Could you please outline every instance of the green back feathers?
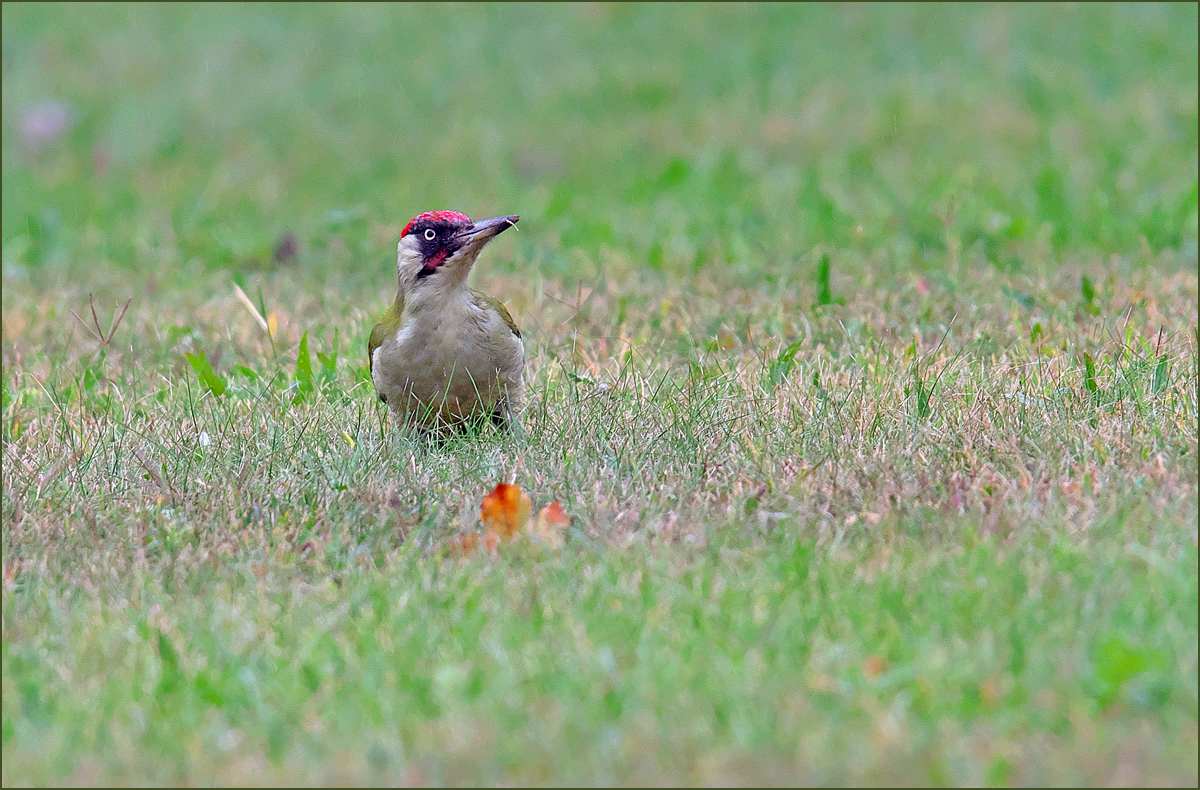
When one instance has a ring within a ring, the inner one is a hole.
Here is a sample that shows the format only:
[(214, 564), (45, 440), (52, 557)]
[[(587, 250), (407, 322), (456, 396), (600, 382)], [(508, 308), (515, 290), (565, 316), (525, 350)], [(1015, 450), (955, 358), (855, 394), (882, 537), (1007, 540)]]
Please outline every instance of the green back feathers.
[(387, 337), (395, 334), (401, 326), (404, 303), (403, 295), (398, 292), (395, 300), (382, 317), (379, 323), (375, 324), (370, 334), (368, 345), (368, 351), (369, 367), (373, 370), (373, 359), (375, 351), (384, 341)]
[(516, 337), (521, 338), (521, 333), (510, 313), (500, 301), (480, 292), (472, 290), (472, 294), (476, 302), (483, 305), (489, 306), (497, 310), (504, 321)]

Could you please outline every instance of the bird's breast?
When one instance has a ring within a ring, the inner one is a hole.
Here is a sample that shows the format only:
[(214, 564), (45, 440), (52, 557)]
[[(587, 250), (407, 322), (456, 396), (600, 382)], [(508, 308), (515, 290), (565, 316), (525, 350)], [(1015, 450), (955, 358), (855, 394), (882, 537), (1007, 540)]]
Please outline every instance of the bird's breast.
[(436, 316), (424, 316), (406, 322), (376, 350), (373, 362), (373, 376), (377, 390), (386, 397), (388, 403), (398, 409), (411, 408), (415, 405), (435, 408), (445, 416), (464, 417), (482, 408), (489, 408), (504, 395), (519, 388), (523, 362), (523, 345), (509, 330), (502, 335), (479, 321), (479, 316), (444, 314)]

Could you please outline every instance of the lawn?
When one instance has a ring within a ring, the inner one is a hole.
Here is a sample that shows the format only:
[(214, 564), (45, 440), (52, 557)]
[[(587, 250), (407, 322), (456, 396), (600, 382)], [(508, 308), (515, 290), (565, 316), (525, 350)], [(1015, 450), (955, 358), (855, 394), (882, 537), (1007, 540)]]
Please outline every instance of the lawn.
[[(1197, 6), (1064, 6), (73, 6), (3, 5), (3, 766), (3, 784), (1196, 784), (1198, 635)], [(521, 438), (483, 429), (434, 446), (391, 428), (370, 384), (365, 349), (370, 327), (394, 297), (396, 240), (409, 217), (432, 208), (523, 218), (483, 254), (471, 282), (506, 302), (525, 334), (529, 395)], [(560, 548), (523, 538), (463, 554), (456, 539), (478, 532), (481, 500), (500, 482), (516, 482), (538, 509), (557, 500), (572, 520)]]

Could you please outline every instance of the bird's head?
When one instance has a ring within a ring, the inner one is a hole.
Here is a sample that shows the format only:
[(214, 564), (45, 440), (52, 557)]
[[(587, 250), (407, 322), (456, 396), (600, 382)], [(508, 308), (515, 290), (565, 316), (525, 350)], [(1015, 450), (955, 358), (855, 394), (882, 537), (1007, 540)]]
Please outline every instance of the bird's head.
[(465, 283), (469, 271), (485, 245), (491, 240), (519, 220), (519, 216), (503, 216), (475, 222), (463, 214), (452, 211), (433, 211), (419, 214), (404, 227), (398, 246), (397, 270), (402, 287), (411, 290), (434, 284), (440, 288)]

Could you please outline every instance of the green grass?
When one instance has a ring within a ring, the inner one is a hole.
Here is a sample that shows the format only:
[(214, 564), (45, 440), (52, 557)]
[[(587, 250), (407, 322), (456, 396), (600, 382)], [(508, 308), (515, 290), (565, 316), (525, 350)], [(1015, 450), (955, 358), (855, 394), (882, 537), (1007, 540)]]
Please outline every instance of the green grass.
[[(62, 7), (3, 6), (3, 780), (6, 784), (553, 783), (1195, 784), (1197, 775), (1197, 15), (1195, 6), (914, 6)], [(369, 327), (393, 296), (395, 239), (410, 216), (435, 207), (523, 217), (480, 261), (473, 284), (505, 300), (525, 333), (531, 397), (520, 442), (484, 431), (429, 448), (391, 430), (365, 374)], [(573, 519), (565, 549), (551, 553), (522, 542), (460, 560), (445, 555), (446, 540), (473, 529), (482, 496), (512, 478), (541, 506), (559, 498)], [(69, 121), (59, 136), (36, 143), (21, 125), (44, 99), (66, 102)], [(91, 330), (90, 293), (106, 334), (114, 302), (131, 305), (107, 344)], [(264, 332), (235, 286), (277, 327)], [(290, 232), (296, 254), (272, 254)]]

